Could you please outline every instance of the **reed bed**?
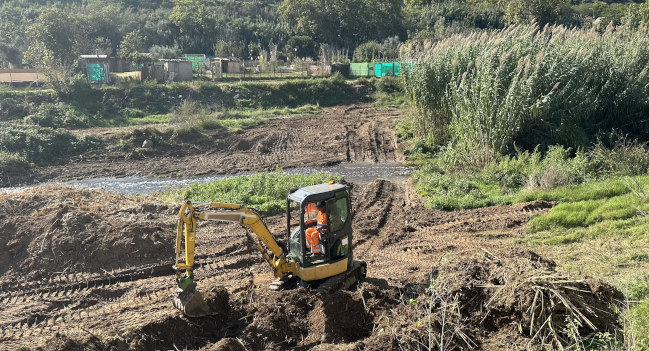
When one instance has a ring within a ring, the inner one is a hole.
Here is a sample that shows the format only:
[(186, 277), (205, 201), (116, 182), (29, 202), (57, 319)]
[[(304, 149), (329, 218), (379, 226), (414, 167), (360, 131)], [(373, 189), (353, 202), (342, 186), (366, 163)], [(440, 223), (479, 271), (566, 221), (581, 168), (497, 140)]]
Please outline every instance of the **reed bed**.
[(409, 53), (416, 63), (405, 73), (404, 88), (417, 111), (413, 124), (415, 136), (442, 145), (450, 144), (472, 162), (489, 163), (497, 154), (511, 153), (515, 145), (530, 150), (537, 146), (562, 145), (575, 148), (590, 145), (605, 133), (615, 130), (646, 140), (649, 133), (647, 118), (649, 107), (649, 37), (647, 27), (634, 28), (610, 25), (603, 30), (570, 28), (559, 26), (540, 26), (533, 25), (511, 26), (502, 30), (458, 34), (436, 43), (428, 43)]

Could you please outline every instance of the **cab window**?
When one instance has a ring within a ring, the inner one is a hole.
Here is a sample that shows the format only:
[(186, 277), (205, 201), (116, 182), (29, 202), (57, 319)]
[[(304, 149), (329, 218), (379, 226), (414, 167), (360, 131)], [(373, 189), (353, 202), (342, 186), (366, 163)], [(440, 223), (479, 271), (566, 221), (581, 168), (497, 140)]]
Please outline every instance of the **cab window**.
[(344, 226), (348, 218), (347, 198), (336, 199), (333, 203), (330, 203), (328, 224), (331, 231), (334, 232), (341, 230)]

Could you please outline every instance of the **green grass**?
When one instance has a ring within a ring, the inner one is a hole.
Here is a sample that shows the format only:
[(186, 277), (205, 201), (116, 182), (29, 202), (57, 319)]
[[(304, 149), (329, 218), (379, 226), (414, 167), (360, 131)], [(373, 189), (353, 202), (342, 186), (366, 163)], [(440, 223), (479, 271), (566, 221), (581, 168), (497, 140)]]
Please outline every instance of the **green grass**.
[(127, 119), (127, 125), (135, 126), (139, 125), (152, 124), (164, 124), (169, 123), (170, 118), (169, 114), (162, 114), (160, 115), (150, 115), (143, 117), (132, 117)]
[(326, 173), (318, 173), (311, 175), (287, 175), (280, 171), (264, 173), (259, 173), (249, 176), (239, 176), (215, 181), (205, 184), (194, 184), (187, 187), (167, 191), (160, 196), (167, 201), (177, 203), (183, 200), (188, 200), (196, 202), (227, 202), (247, 205), (256, 209), (265, 215), (273, 215), (285, 212), (286, 200), (289, 190), (311, 185), (325, 183), (331, 180), (340, 180), (340, 177)]
[(636, 342), (637, 344), (638, 350), (649, 350), (649, 337), (647, 337), (649, 334), (649, 299), (633, 307), (630, 311), (630, 316), (633, 323), (632, 327), (630, 328), (633, 334), (638, 338)]
[[(549, 201), (572, 202), (604, 199), (616, 196), (627, 194), (631, 192), (629, 181), (625, 179), (616, 178), (603, 181), (583, 184), (572, 186), (565, 186), (545, 191), (539, 190), (518, 193), (515, 202), (523, 202), (539, 200)], [(649, 185), (649, 176), (643, 176), (634, 178), (645, 185)]]
[(535, 233), (552, 229), (586, 227), (602, 222), (616, 221), (625, 220), (637, 216), (640, 212), (649, 209), (649, 205), (646, 201), (641, 199), (634, 195), (627, 195), (625, 196), (619, 196), (604, 200), (594, 200), (574, 202), (562, 203), (553, 208), (549, 214), (534, 218), (529, 223), (527, 229), (528, 233)]
[(408, 100), (404, 93), (400, 92), (392, 93), (381, 92), (377, 92), (372, 94), (370, 98), (374, 100), (373, 107), (378, 108), (401, 108), (399, 109), (408, 108), (409, 104)]

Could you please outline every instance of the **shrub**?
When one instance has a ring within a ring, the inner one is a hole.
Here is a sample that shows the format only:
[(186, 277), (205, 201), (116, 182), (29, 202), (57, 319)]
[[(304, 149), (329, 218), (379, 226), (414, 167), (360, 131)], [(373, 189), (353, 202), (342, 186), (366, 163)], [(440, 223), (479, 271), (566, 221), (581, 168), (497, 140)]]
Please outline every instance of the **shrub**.
[(89, 136), (78, 138), (66, 131), (36, 126), (27, 126), (13, 125), (0, 127), (0, 152), (5, 152), (17, 155), (24, 158), (29, 162), (39, 165), (47, 165), (56, 163), (67, 157), (87, 152), (99, 148), (102, 142), (97, 139)]
[(71, 106), (65, 103), (60, 102), (58, 103), (46, 103), (39, 106), (34, 114), (29, 116), (24, 119), (25, 123), (34, 124), (42, 127), (61, 128), (67, 128), (69, 129), (87, 127), (90, 125), (90, 119), (77, 111)]

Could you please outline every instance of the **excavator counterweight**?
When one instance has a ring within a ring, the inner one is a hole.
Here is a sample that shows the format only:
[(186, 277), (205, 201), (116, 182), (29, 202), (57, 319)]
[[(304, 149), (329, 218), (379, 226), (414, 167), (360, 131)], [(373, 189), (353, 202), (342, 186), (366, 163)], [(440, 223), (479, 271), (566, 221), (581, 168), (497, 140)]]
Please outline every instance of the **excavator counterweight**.
[[(253, 234), (249, 236), (264, 259), (271, 267), (277, 280), (269, 287), (273, 290), (284, 290), (300, 286), (315, 288), (323, 292), (349, 288), (365, 276), (367, 269), (366, 263), (353, 260), (352, 249), (352, 222), (351, 203), (347, 186), (331, 182), (293, 190), (288, 194), (286, 211), (287, 221), (287, 245), (279, 244), (270, 232), (260, 216), (255, 210), (242, 205), (223, 203), (194, 203), (187, 201), (180, 209), (178, 222), (175, 265), (177, 286), (173, 301), (174, 306), (190, 317), (199, 317), (209, 315), (211, 311), (203, 296), (196, 288), (193, 272), (194, 266), (194, 250), (197, 221), (213, 221), (237, 223)], [(195, 205), (209, 206), (209, 211), (195, 209)]]

